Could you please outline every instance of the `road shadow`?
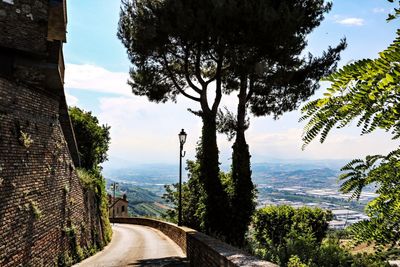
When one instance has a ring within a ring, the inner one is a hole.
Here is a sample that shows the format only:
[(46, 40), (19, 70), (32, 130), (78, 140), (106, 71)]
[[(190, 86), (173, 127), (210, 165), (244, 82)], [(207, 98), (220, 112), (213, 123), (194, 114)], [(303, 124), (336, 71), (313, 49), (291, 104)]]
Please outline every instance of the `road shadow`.
[(139, 260), (133, 263), (128, 264), (128, 266), (141, 267), (145, 267), (143, 266), (150, 267), (188, 267), (189, 263), (186, 258), (176, 257), (164, 257), (166, 258), (148, 259)]

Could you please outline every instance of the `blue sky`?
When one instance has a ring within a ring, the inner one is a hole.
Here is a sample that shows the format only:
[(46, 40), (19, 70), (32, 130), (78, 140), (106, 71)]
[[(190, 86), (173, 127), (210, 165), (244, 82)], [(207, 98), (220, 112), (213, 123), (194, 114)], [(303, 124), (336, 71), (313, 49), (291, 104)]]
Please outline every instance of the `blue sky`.
[[(99, 118), (100, 122), (111, 126), (111, 135), (110, 160), (107, 166), (117, 167), (133, 163), (176, 163), (178, 153), (178, 133), (183, 127), (189, 135), (185, 149), (189, 159), (194, 157), (195, 145), (200, 135), (201, 121), (185, 110), (189, 107), (196, 108), (194, 103), (183, 97), (178, 97), (178, 103), (156, 104), (148, 102), (146, 98), (133, 96), (126, 84), (130, 63), (123, 47), (116, 36), (119, 14), (120, 1), (98, 0), (68, 0), (68, 30), (67, 43), (64, 48), (64, 54), (66, 65), (66, 90), (68, 103), (91, 111)], [(386, 133), (380, 132), (360, 137), (359, 132), (354, 126), (338, 131), (333, 131), (324, 144), (320, 144), (316, 141), (307, 147), (305, 151), (301, 151), (301, 135), (303, 125), (298, 123), (299, 111), (284, 114), (277, 122), (269, 118), (251, 118), (251, 124), (247, 134), (253, 162), (262, 162), (271, 159), (349, 159), (375, 153), (385, 153), (397, 146)], [(309, 37), (309, 45), (306, 49), (317, 56), (330, 45), (336, 45), (342, 37), (347, 37), (348, 47), (342, 54), (341, 66), (353, 60), (376, 57), (377, 53), (387, 47), (394, 39), (398, 21), (387, 23), (385, 19), (393, 5), (384, 0), (333, 0), (333, 8), (324, 21)], [(232, 145), (224, 136), (218, 136), (221, 163), (229, 163)], [(236, 96), (229, 96), (224, 98), (223, 104), (234, 110), (236, 101)], [(321, 96), (327, 85), (323, 85), (315, 97)]]

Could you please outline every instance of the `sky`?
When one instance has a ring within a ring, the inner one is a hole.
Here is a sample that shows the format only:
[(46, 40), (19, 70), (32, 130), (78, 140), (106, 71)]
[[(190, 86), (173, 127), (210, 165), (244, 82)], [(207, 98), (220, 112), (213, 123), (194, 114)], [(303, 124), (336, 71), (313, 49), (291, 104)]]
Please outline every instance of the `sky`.
[[(65, 88), (68, 104), (91, 112), (99, 119), (100, 123), (111, 126), (111, 143), (109, 153), (109, 162), (104, 165), (105, 168), (113, 168), (128, 167), (135, 164), (173, 164), (178, 162), (179, 148), (178, 134), (182, 128), (188, 133), (187, 141), (184, 147), (187, 153), (186, 159), (194, 159), (196, 143), (199, 139), (201, 131), (201, 119), (186, 111), (188, 108), (199, 109), (196, 103), (182, 96), (178, 97), (177, 103), (156, 104), (148, 101), (146, 97), (134, 96), (128, 84), (130, 63), (125, 50), (116, 35), (119, 17), (120, 2), (116, 0), (68, 0), (67, 4), (68, 12), (68, 29), (67, 42), (64, 47), (64, 56), (66, 64)], [(350, 159), (363, 157), (369, 154), (386, 153), (393, 150), (399, 144), (389, 139), (390, 135), (380, 131), (360, 137), (360, 130), (354, 126), (332, 131), (325, 142), (321, 144), (316, 140), (302, 151), (301, 135), (304, 124), (298, 122), (301, 113), (297, 110), (285, 114), (277, 120), (267, 117), (256, 118), (252, 117), (247, 136), (253, 163), (266, 162), (273, 159), (296, 160)], [(332, 9), (320, 26), (311, 33), (308, 39), (307, 51), (317, 56), (329, 46), (337, 45), (342, 37), (347, 37), (348, 48), (343, 52), (339, 66), (364, 58), (374, 58), (394, 40), (398, 21), (387, 23), (385, 19), (394, 6), (384, 0), (334, 0)], [(231, 161), (231, 144), (224, 135), (219, 135), (220, 162), (227, 165)], [(235, 95), (223, 97), (221, 107), (225, 106), (234, 111), (237, 101)], [(322, 84), (321, 88), (312, 99), (322, 96), (328, 84)]]

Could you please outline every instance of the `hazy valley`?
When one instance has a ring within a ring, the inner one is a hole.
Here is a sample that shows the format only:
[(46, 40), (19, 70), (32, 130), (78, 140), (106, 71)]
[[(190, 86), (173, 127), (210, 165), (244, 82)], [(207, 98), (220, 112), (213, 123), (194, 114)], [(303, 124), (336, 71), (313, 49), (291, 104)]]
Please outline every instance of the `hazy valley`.
[[(364, 206), (375, 195), (367, 191), (358, 201), (348, 201), (349, 196), (338, 193), (339, 184), (338, 177), (340, 173), (340, 167), (347, 161), (273, 161), (265, 163), (256, 163), (252, 165), (253, 175), (253, 182), (257, 185), (258, 193), (258, 206), (285, 204), (293, 206), (318, 206), (323, 208), (335, 210), (348, 209), (362, 213)], [(169, 206), (162, 197), (165, 191), (163, 185), (176, 183), (178, 179), (178, 166), (163, 164), (154, 164), (150, 165), (135, 165), (130, 168), (112, 169), (108, 168), (104, 171), (109, 187), (111, 180), (119, 183), (118, 195), (126, 193), (129, 201), (129, 212), (135, 216), (161, 216)], [(228, 171), (229, 166), (221, 166), (223, 170)], [(188, 176), (185, 172), (183, 176), (185, 181)]]

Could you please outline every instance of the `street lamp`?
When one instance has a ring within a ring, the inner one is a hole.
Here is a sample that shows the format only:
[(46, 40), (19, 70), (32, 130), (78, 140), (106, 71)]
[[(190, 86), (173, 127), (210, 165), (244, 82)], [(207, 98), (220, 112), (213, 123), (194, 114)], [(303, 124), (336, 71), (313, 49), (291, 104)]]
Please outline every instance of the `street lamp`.
[(113, 219), (115, 219), (115, 209), (114, 205), (116, 204), (115, 197), (115, 192), (119, 185), (118, 183), (114, 182), (111, 185), (111, 187), (113, 191), (112, 209), (113, 209), (112, 211)]
[(179, 136), (180, 148), (179, 163), (180, 161), (179, 168), (179, 195), (178, 214), (178, 226), (181, 226), (182, 224), (182, 159), (185, 155), (185, 152), (182, 153), (183, 147), (183, 146), (186, 141), (187, 134), (185, 133), (184, 129), (182, 129), (178, 136)]

